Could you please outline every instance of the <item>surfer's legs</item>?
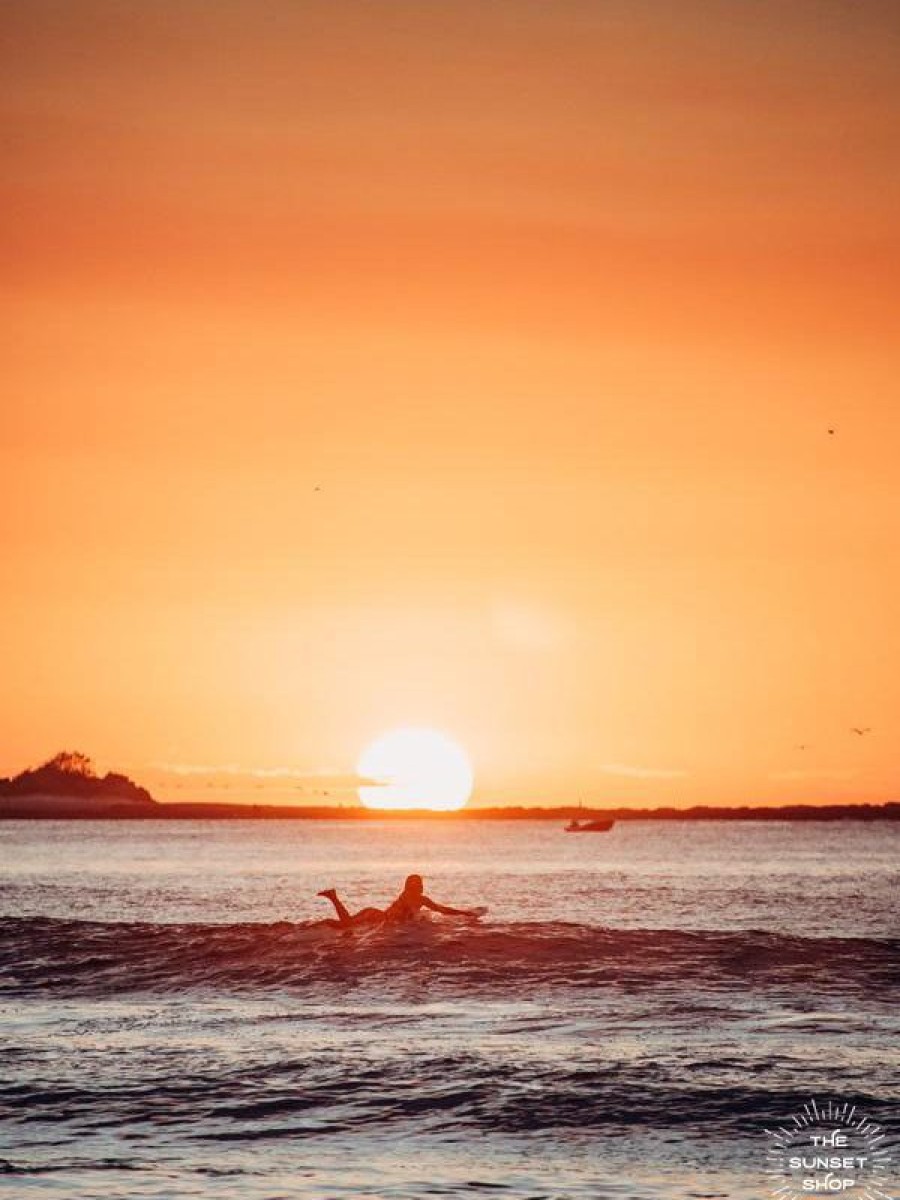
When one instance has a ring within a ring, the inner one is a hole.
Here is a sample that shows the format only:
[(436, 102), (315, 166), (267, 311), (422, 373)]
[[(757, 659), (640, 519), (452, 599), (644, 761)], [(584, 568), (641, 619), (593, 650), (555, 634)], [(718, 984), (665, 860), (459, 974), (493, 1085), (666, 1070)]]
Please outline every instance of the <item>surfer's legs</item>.
[(336, 927), (349, 928), (357, 924), (373, 924), (382, 920), (384, 915), (383, 911), (374, 907), (366, 907), (352, 916), (334, 889), (326, 889), (317, 893), (331, 902), (335, 909), (338, 920), (331, 923)]
[(350, 927), (353, 923), (353, 918), (348, 910), (337, 894), (335, 889), (323, 889), (317, 894), (324, 898), (328, 899), (333, 905), (337, 915), (339, 925), (345, 927)]
[(384, 914), (383, 910), (373, 907), (366, 907), (355, 914), (352, 919), (354, 924), (374, 924), (382, 922), (384, 918)]

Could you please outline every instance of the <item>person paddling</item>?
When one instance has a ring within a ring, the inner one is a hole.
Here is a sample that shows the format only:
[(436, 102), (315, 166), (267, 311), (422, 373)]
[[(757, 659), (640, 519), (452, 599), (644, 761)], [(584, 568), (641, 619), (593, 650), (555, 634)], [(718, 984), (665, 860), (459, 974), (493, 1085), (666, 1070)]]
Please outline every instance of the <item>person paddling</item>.
[(384, 910), (374, 907), (366, 907), (354, 914), (350, 913), (334, 888), (324, 889), (317, 894), (329, 900), (334, 907), (338, 919), (327, 919), (326, 923), (334, 928), (349, 929), (359, 926), (402, 924), (415, 919), (423, 908), (442, 915), (477, 918), (484, 914), (485, 908), (463, 909), (443, 905), (433, 900), (425, 894), (422, 877), (416, 873), (407, 877), (401, 894)]

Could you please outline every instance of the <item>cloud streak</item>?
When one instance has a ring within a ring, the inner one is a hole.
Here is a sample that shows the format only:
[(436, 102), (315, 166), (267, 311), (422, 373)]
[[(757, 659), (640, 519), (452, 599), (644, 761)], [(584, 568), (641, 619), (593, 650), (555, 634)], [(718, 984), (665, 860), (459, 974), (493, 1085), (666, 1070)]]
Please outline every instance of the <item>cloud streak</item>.
[(688, 772), (678, 769), (649, 767), (620, 763), (610, 763), (601, 765), (600, 770), (607, 774), (628, 778), (652, 780), (653, 779), (674, 779), (687, 777)]
[(233, 763), (182, 763), (157, 761), (146, 765), (143, 773), (150, 773), (171, 781), (168, 785), (178, 788), (188, 786), (193, 782), (224, 788), (256, 787), (283, 788), (320, 795), (329, 792), (353, 791), (360, 786), (375, 786), (376, 782), (352, 772), (341, 772), (331, 768), (312, 770), (286, 766), (245, 766)]

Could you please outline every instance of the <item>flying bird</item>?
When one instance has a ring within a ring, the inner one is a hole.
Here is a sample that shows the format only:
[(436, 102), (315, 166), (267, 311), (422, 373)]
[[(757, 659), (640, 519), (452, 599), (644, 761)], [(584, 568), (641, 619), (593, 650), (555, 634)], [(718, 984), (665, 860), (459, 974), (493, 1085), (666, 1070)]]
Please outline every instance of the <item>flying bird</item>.
[(852, 727), (850, 731), (859, 736), (863, 736), (871, 732), (871, 728), (869, 727), (862, 728), (858, 727)]

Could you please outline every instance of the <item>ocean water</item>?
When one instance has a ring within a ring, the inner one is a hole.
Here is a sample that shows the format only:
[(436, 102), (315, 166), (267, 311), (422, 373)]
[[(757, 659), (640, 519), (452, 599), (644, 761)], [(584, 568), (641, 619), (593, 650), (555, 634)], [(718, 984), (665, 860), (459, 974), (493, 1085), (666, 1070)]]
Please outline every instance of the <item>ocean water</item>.
[[(772, 1168), (772, 1133), (815, 1103), (865, 1115), (882, 1129), (877, 1181), (882, 1196), (896, 1194), (900, 1025), (900, 825), (888, 823), (621, 823), (610, 834), (571, 836), (549, 822), (0, 822), (0, 1194), (18, 1197), (264, 1200), (495, 1198), (502, 1200), (764, 1199), (785, 1183)], [(388, 902), (412, 870), (424, 874), (429, 895), (449, 904), (489, 906), (480, 924), (435, 917), (405, 928), (343, 937), (316, 922), (331, 913), (316, 891), (334, 884), (352, 908)], [(860, 1178), (841, 1195), (875, 1197)]]

